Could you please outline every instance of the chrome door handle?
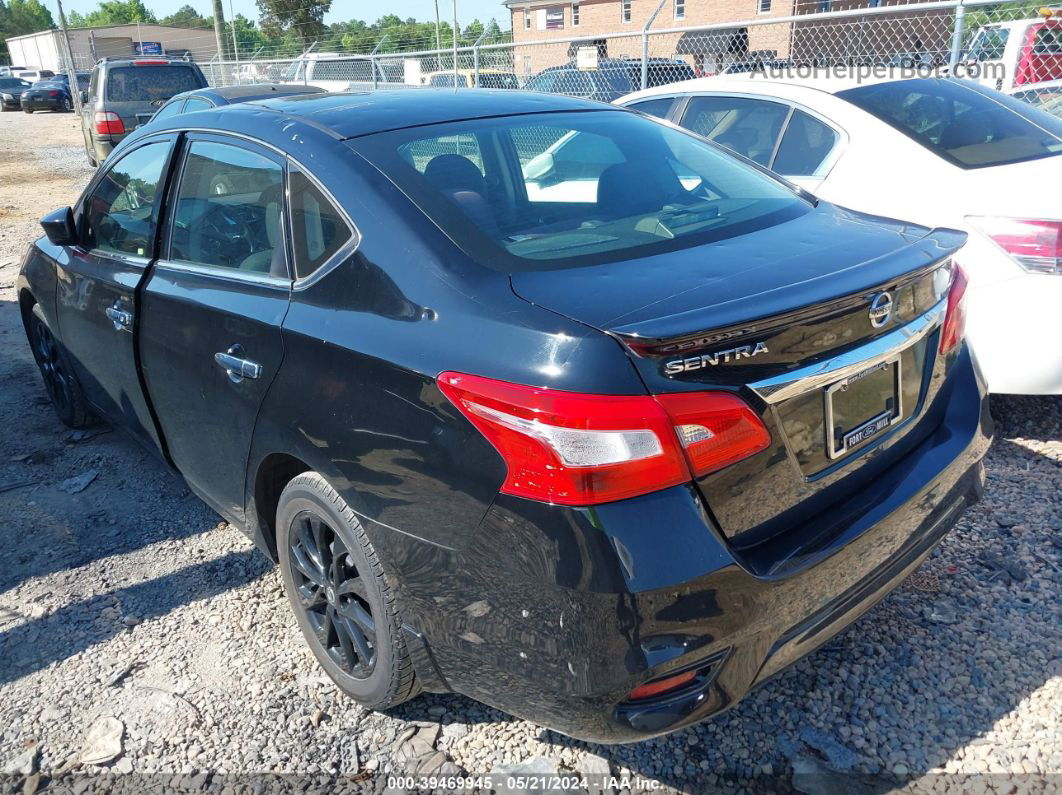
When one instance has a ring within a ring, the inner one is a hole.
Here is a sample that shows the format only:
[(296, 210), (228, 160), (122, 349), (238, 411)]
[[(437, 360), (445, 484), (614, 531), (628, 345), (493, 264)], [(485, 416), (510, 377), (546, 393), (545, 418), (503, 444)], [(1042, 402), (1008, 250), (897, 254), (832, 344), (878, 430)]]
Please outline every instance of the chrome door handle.
[(120, 303), (117, 299), (113, 305), (105, 310), (105, 314), (111, 321), (116, 331), (120, 331), (124, 330), (131, 331), (133, 324), (133, 316), (132, 312), (122, 309)]
[(244, 352), (243, 347), (237, 344), (230, 347), (227, 351), (214, 353), (214, 358), (217, 364), (225, 369), (230, 380), (234, 383), (240, 383), (244, 378), (255, 379), (260, 377), (262, 370), (262, 365), (251, 360), (243, 358)]

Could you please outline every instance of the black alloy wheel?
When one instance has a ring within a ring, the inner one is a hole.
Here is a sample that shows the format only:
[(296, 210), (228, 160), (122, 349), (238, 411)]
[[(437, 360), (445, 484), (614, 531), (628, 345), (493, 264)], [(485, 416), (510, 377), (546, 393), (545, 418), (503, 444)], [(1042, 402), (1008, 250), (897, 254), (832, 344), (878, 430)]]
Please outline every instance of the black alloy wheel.
[(35, 314), (30, 319), (33, 353), (52, 404), (61, 421), (68, 426), (76, 428), (90, 424), (93, 418), (87, 407), (87, 403), (81, 388), (70, 369), (59, 345), (43, 320)]
[(408, 700), (421, 691), (403, 637), (393, 578), (385, 577), (384, 566), (359, 517), (321, 474), (307, 471), (291, 479), (281, 493), (276, 515), (277, 550), (283, 584), (297, 621), (310, 648), (324, 670), (343, 692), (370, 709), (387, 709)]
[(328, 655), (340, 669), (354, 678), (365, 679), (372, 673), (377, 657), (376, 627), (364, 582), (344, 541), (322, 517), (310, 511), (303, 511), (296, 516), (289, 535), (288, 553), (294, 581), (304, 615)]

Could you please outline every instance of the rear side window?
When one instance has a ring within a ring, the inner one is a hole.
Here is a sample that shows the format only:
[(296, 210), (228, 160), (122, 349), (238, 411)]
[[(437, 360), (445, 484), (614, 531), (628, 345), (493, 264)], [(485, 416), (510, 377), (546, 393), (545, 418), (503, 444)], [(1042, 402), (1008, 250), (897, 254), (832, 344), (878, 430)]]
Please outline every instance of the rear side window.
[(794, 110), (779, 145), (777, 153), (771, 165), (772, 170), (786, 176), (819, 176), (820, 169), (837, 144), (839, 137), (837, 132), (821, 121), (800, 110)]
[(1051, 55), (1055, 56), (1062, 55), (1062, 25), (1048, 25), (1044, 24), (1036, 33), (1033, 48), (1033, 53), (1037, 55)]
[(151, 244), (156, 224), (155, 197), (170, 148), (168, 141), (144, 145), (124, 156), (110, 168), (85, 201), (83, 212), (83, 244), (88, 249), (95, 249), (138, 257), (150, 257)]
[(107, 75), (105, 100), (111, 102), (149, 102), (168, 99), (176, 94), (202, 87), (202, 82), (194, 70), (185, 66), (161, 65), (118, 67), (110, 69)]
[(502, 89), (518, 89), (519, 85), (515, 75), (507, 74), (480, 73), (479, 78), (479, 87), (483, 88)]
[[(775, 179), (691, 135), (633, 113), (604, 111), (575, 113), (546, 113), (434, 125), (363, 137), (351, 144), (404, 191), (452, 239), (481, 264), (500, 270), (545, 270), (637, 258), (716, 241), (770, 226), (806, 213), (811, 206)], [(475, 140), (478, 146), (439, 151), (457, 140)], [(479, 163), (460, 151), (484, 153)]]
[(764, 166), (768, 165), (789, 111), (789, 107), (779, 103), (736, 97), (714, 96), (695, 96), (689, 100), (681, 125)]
[(226, 269), (230, 269), (287, 278), (287, 269), (282, 236), (283, 168), (271, 159), (237, 146), (209, 141), (193, 141), (189, 148), (179, 183), (171, 237), (171, 259)]
[(197, 97), (191, 97), (186, 102), (183, 109), (183, 112), (188, 113), (209, 109), (213, 106), (211, 102), (205, 99)]
[(919, 79), (862, 86), (840, 92), (836, 95), (884, 121), (939, 156), (962, 168), (980, 168), (1036, 159), (1062, 153), (1062, 120), (1006, 95), (993, 92), (969, 81), (934, 79)]
[(296, 278), (305, 278), (329, 261), (352, 237), (352, 232), (338, 210), (313, 181), (295, 167), (290, 170), (291, 222), (295, 262)]

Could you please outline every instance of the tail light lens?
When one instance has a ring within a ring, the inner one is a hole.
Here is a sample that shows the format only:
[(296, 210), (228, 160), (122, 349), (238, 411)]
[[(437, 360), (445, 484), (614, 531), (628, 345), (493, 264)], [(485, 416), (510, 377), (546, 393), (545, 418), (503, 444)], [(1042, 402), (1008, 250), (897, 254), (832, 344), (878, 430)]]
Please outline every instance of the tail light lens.
[(940, 339), (939, 350), (941, 355), (946, 355), (952, 352), (961, 344), (965, 330), (965, 294), (967, 286), (967, 278), (963, 269), (956, 264), (952, 264), (952, 279), (947, 298), (946, 312)]
[(52, 97), (56, 97), (60, 95), (58, 90), (49, 90), (48, 95)]
[(115, 112), (96, 112), (94, 118), (96, 132), (101, 135), (124, 134), (125, 130), (124, 125), (120, 117)]
[(967, 219), (1008, 254), (1022, 267), (1029, 272), (1062, 276), (1062, 221), (1013, 219), (1007, 218), (981, 217)]
[(770, 437), (759, 418), (739, 399), (727, 393), (708, 392), (660, 396), (618, 396), (575, 393), (512, 383), (446, 371), (437, 378), (440, 389), (501, 454), (508, 468), (501, 492), (536, 500), (565, 505), (590, 505), (620, 500), (677, 485), (769, 447)]

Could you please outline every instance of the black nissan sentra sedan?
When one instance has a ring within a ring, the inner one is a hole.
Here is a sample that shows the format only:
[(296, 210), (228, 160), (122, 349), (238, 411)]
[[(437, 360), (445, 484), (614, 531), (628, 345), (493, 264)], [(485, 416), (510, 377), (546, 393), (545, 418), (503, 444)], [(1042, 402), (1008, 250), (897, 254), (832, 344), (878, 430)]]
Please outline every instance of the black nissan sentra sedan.
[(634, 112), (570, 98), (506, 91), (418, 92), (294, 96), (159, 119), (121, 143), (75, 204), (43, 218), (46, 235), (30, 248), (17, 283), (22, 313), (34, 354), (60, 419), (77, 428), (99, 417), (124, 428), (184, 477), (191, 489), (278, 561), (296, 619), (320, 664), (344, 691), (369, 708), (389, 708), (423, 691), (456, 691), (580, 738), (619, 743), (671, 731), (716, 714), (848, 625), (917, 567), (982, 490), (982, 460), (991, 434), (983, 382), (963, 338), (964, 273), (950, 261), (965, 235), (863, 215), (822, 202), (699, 137)]

